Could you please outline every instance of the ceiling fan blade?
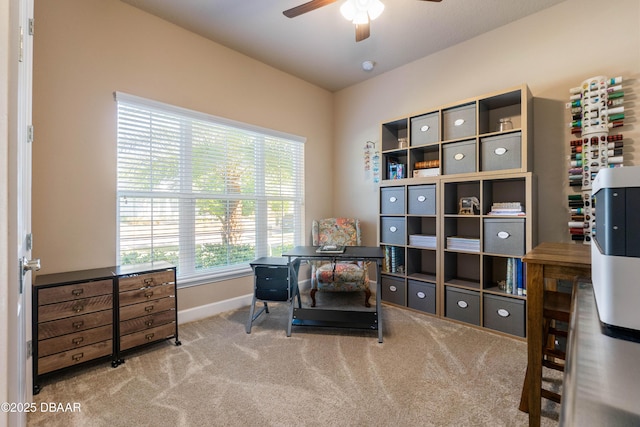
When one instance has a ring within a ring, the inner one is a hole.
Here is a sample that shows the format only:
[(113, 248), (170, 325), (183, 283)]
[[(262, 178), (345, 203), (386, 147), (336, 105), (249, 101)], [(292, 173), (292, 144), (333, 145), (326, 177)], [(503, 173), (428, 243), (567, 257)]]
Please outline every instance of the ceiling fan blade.
[(308, 2), (290, 9), (284, 11), (283, 14), (288, 17), (292, 18), (314, 10), (333, 3), (339, 0), (312, 0)]
[(370, 22), (365, 23), (367, 24), (357, 24), (355, 25), (356, 33), (356, 42), (359, 42), (366, 39), (370, 36)]

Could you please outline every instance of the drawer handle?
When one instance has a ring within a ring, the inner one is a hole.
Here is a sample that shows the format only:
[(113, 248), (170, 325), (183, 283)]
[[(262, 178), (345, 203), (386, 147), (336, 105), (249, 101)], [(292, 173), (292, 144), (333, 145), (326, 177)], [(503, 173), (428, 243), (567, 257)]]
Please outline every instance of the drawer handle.
[(428, 125), (424, 125), (419, 129), (423, 132), (424, 132), (428, 131), (430, 127)]
[(418, 292), (417, 293), (417, 297), (421, 299), (422, 299), (426, 298), (426, 294), (424, 292), (420, 291)]
[(144, 296), (147, 298), (149, 298), (153, 296), (154, 292), (152, 291), (148, 291), (144, 293)]
[(417, 201), (420, 202), (425, 202), (427, 198), (425, 197), (427, 196), (421, 195), (417, 197)]
[(397, 231), (397, 227), (393, 226), (392, 225), (389, 229), (390, 231), (395, 233)]
[(389, 288), (389, 289), (391, 292), (395, 292), (397, 291), (397, 287), (393, 285), (392, 284)]
[(454, 155), (454, 159), (457, 161), (463, 160), (462, 159), (466, 156), (462, 153), (458, 153)]
[(457, 303), (457, 305), (461, 308), (465, 309), (468, 308), (468, 303), (466, 301), (460, 300)]
[(496, 148), (494, 151), (495, 154), (501, 156), (499, 155), (504, 155), (507, 151), (507, 149), (503, 147), (498, 147), (500, 148)]
[(500, 308), (502, 309), (498, 309), (497, 312), (498, 315), (504, 318), (508, 317), (510, 314), (508, 310), (504, 309)]
[(154, 322), (152, 318), (151, 320), (146, 321), (145, 323), (147, 327), (148, 327), (152, 326)]
[(497, 236), (502, 239), (506, 239), (511, 236), (510, 235), (508, 232), (504, 231), (501, 231), (497, 233)]
[(143, 309), (147, 312), (150, 312), (154, 310), (154, 306), (152, 305), (148, 306)]
[(151, 285), (154, 281), (154, 279), (152, 278), (148, 278), (144, 279), (144, 284), (147, 285)]
[(79, 296), (83, 294), (84, 289), (80, 288), (81, 289), (75, 289), (71, 292), (73, 296)]
[(72, 306), (72, 310), (77, 313), (78, 313), (84, 310), (84, 305), (82, 304), (74, 304), (76, 305)]
[(397, 199), (395, 196), (393, 196), (389, 198), (389, 202), (394, 203), (398, 200)]
[(457, 127), (462, 125), (466, 122), (465, 121), (464, 119), (457, 119), (456, 121), (455, 119), (454, 126), (456, 126)]
[(79, 353), (71, 356), (72, 360), (77, 361), (81, 360), (83, 358), (84, 354), (83, 353)]
[(82, 337), (77, 337), (71, 340), (74, 345), (77, 345), (83, 342), (84, 340), (84, 338)]
[(155, 334), (154, 333), (150, 333), (146, 335), (145, 334), (145, 339), (149, 341), (149, 340), (153, 339), (153, 338)]
[(84, 325), (84, 321), (75, 321), (77, 322), (73, 322), (72, 325), (75, 329), (79, 329)]

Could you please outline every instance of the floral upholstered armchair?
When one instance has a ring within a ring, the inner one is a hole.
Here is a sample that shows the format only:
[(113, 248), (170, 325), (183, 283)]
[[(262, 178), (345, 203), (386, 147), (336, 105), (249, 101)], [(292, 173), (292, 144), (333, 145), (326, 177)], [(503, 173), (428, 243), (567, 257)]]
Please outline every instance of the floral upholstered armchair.
[[(312, 262), (310, 295), (312, 300), (312, 307), (316, 306), (315, 296), (317, 291), (350, 292), (365, 291), (365, 306), (370, 307), (369, 299), (371, 295), (368, 272), (367, 263), (363, 262), (342, 262), (317, 261)], [(360, 223), (358, 219), (346, 218), (329, 218), (320, 220), (314, 220), (312, 224), (312, 242), (314, 246), (330, 245), (361, 246)]]

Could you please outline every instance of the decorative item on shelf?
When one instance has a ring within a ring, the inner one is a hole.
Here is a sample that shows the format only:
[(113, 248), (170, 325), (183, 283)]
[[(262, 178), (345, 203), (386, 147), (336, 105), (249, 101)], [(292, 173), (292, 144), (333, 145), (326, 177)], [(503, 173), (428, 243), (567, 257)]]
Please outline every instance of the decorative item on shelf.
[(503, 131), (512, 130), (513, 128), (513, 124), (510, 118), (502, 118), (499, 120), (498, 127), (498, 131), (503, 132)]
[(388, 179), (392, 180), (395, 179), (405, 179), (405, 164), (400, 163), (396, 160), (391, 160), (390, 158), (388, 166)]
[(458, 214), (463, 215), (474, 215), (479, 214), (479, 202), (478, 198), (474, 197), (462, 197), (459, 201), (459, 209)]
[(403, 149), (408, 147), (408, 139), (406, 138), (398, 138), (398, 147), (399, 149)]
[(572, 240), (590, 243), (595, 219), (591, 198), (592, 183), (601, 168), (621, 167), (623, 163), (623, 134), (608, 135), (614, 129), (624, 125), (624, 92), (622, 88), (622, 77), (610, 78), (602, 76), (596, 76), (583, 81), (581, 86), (570, 89), (570, 101), (565, 106), (571, 113), (570, 131), (577, 139), (570, 141), (570, 160), (568, 172), (569, 187), (581, 190), (579, 194), (571, 194), (568, 198), (568, 205), (570, 212), (569, 231)]

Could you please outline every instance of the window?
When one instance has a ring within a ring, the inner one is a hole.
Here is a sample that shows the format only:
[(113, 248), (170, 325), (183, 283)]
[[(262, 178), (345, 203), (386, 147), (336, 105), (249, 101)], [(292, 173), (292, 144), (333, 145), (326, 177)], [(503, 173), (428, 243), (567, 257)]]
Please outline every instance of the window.
[(243, 275), (249, 271), (248, 263), (259, 256), (280, 256), (282, 252), (302, 243), (304, 139), (116, 92), (118, 165), (117, 169), (118, 225), (118, 262), (122, 265), (163, 260), (176, 264), (180, 285), (204, 283)]

